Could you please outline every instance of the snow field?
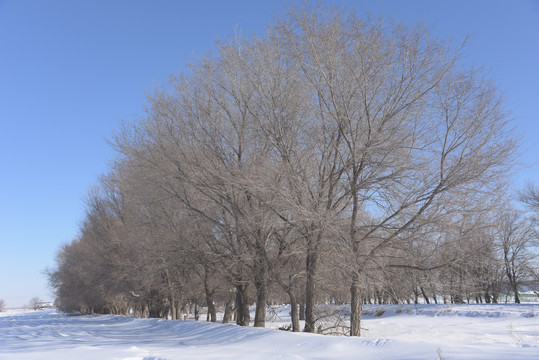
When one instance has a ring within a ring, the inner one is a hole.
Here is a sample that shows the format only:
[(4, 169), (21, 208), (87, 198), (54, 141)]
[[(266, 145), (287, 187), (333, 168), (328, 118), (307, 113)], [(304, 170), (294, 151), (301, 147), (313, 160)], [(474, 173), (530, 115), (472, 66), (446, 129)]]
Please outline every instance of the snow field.
[(51, 310), (34, 311), (12, 310), (0, 313), (0, 359), (60, 359), (169, 360), (180, 359), (441, 359), (539, 359), (539, 304), (490, 304), (486, 305), (406, 305), (364, 306), (362, 338), (284, 332), (274, 329), (289, 323), (288, 306), (275, 307), (268, 314), (270, 328), (239, 327), (232, 324), (215, 324), (202, 321), (175, 321), (155, 319), (138, 319), (111, 315), (71, 316)]

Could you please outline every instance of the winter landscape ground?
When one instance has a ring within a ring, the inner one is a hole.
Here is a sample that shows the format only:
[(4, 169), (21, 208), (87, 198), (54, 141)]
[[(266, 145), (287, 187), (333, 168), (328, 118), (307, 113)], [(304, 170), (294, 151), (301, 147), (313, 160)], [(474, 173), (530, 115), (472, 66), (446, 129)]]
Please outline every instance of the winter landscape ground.
[(201, 321), (177, 321), (154, 319), (137, 319), (113, 315), (69, 316), (53, 309), (36, 311), (28, 310), (10, 310), (0, 313), (0, 359), (145, 359), (313, 359), (537, 359), (539, 355), (539, 303), (522, 304), (446, 305), (368, 305), (364, 307), (362, 338), (284, 332), (276, 329), (288, 323), (287, 306), (274, 308), (268, 315), (271, 319), (270, 327), (274, 329), (246, 327)]

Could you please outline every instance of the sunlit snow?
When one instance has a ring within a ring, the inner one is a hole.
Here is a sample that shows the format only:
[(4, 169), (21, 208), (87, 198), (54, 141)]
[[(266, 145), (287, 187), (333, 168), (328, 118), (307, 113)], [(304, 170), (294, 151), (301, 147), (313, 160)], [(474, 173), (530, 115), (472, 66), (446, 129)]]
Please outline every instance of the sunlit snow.
[[(0, 359), (145, 359), (349, 359), (539, 359), (539, 304), (486, 304), (482, 305), (415, 305), (364, 306), (363, 337), (355, 338), (289, 332), (200, 321), (178, 321), (154, 319), (138, 319), (110, 315), (70, 316), (54, 310), (10, 310), (0, 313)], [(288, 322), (287, 307), (282, 307), (271, 313), (270, 327), (279, 327)]]

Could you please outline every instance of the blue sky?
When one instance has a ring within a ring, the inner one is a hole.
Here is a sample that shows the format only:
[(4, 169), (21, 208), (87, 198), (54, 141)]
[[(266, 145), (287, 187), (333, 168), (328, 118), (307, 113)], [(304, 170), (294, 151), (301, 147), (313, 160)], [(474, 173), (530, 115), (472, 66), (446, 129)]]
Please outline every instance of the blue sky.
[[(193, 57), (211, 50), (215, 40), (226, 38), (239, 29), (245, 34), (262, 34), (265, 25), (283, 11), (283, 1), (228, 0), (224, 1), (122, 1), (118, 0), (58, 1), (0, 0), (0, 299), (4, 299), (9, 307), (25, 305), (34, 296), (52, 300), (42, 270), (54, 266), (54, 257), (60, 246), (74, 238), (83, 215), (83, 199), (100, 174), (107, 171), (107, 163), (115, 156), (106, 141), (122, 120), (133, 119), (142, 114), (146, 91), (158, 84), (166, 84), (168, 74), (180, 72)], [(407, 23), (419, 21), (429, 24), (438, 36), (459, 41), (470, 35), (465, 61), (486, 67), (505, 95), (508, 108), (512, 111), (513, 122), (522, 136), (522, 165), (514, 177), (515, 190), (529, 181), (539, 184), (539, 0), (491, 1), (344, 1), (348, 7)]]

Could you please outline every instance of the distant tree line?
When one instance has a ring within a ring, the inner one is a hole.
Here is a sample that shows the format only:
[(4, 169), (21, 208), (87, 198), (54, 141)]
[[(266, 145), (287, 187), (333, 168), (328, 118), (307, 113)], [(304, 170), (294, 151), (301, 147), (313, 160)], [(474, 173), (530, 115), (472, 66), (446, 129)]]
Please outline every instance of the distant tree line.
[(499, 301), (499, 294), (513, 290), (518, 301), (518, 286), (536, 276), (532, 243), (537, 239), (532, 222), (510, 207), (507, 184), (515, 158), (516, 141), (498, 90), (481, 70), (464, 66), (460, 48), (433, 37), (425, 26), (388, 23), (339, 9), (309, 7), (293, 9), (269, 26), (263, 38), (236, 37), (218, 44), (216, 52), (199, 58), (186, 71), (171, 78), (170, 85), (149, 95), (145, 116), (121, 127), (111, 142), (118, 156), (86, 200), (86, 212), (78, 237), (58, 251), (55, 268), (48, 275), (62, 310), (178, 319), (201, 306), (208, 307), (208, 320), (216, 321), (217, 306), (224, 309), (224, 322), (250, 325), (249, 305), (255, 304), (254, 326), (265, 326), (267, 303), (291, 303), (292, 329), (300, 332), (299, 318), (306, 320), (304, 331), (316, 331), (317, 303), (350, 304), (350, 335), (359, 336), (362, 303), (438, 302)]

